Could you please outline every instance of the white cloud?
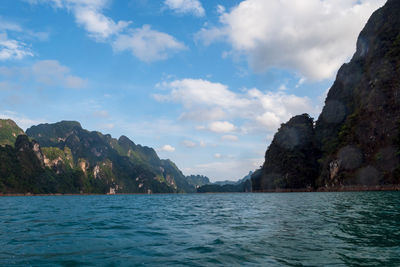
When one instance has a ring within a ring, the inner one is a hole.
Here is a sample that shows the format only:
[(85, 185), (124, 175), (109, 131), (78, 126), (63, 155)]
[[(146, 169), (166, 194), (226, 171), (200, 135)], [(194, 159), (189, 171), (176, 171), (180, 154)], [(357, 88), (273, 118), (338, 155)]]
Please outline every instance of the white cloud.
[(215, 152), (214, 157), (218, 159), (222, 158), (222, 155), (220, 153), (216, 153)]
[(7, 33), (3, 32), (5, 33), (0, 33), (0, 60), (21, 59), (28, 56), (33, 56), (33, 54), (28, 46), (24, 43), (20, 41), (14, 40), (8, 38)]
[[(286, 93), (285, 91), (279, 90), (276, 92), (263, 92), (255, 88), (239, 93), (229, 90), (227, 86), (220, 83), (214, 83), (206, 80), (198, 79), (182, 79), (163, 84), (164, 88), (169, 89), (169, 93), (161, 95), (159, 94), (153, 97), (158, 101), (171, 101), (181, 103), (184, 110), (181, 117), (189, 120), (207, 122), (206, 127), (204, 124), (196, 127), (199, 130), (210, 130), (217, 133), (226, 133), (240, 130), (244, 132), (254, 129), (264, 129), (268, 131), (275, 131), (280, 125), (291, 117), (298, 114), (307, 113), (313, 116), (317, 115), (319, 111), (313, 105), (308, 97), (301, 97)], [(240, 121), (243, 125), (238, 127), (233, 124), (240, 125), (234, 122)]]
[(244, 0), (229, 12), (225, 12), (220, 15), (221, 27), (204, 28), (198, 32), (197, 39), (201, 39), (206, 45), (223, 37), (231, 44), (234, 53), (246, 55), (252, 68), (256, 71), (261, 72), (274, 67), (289, 69), (310, 80), (320, 80), (333, 77), (340, 65), (350, 57), (355, 50), (357, 36), (373, 11), (384, 4), (385, 0), (301, 0), (297, 1), (285, 0)]
[(162, 151), (169, 152), (173, 152), (175, 151), (175, 147), (172, 146), (167, 144), (168, 145), (164, 145), (160, 150)]
[(65, 8), (73, 14), (78, 25), (82, 26), (88, 33), (92, 37), (98, 41), (104, 41), (108, 38), (119, 33), (131, 23), (130, 21), (120, 21), (116, 22), (112, 19), (104, 15), (103, 12), (109, 2), (108, 0), (28, 0), (26, 1), (32, 4), (49, 3), (55, 8)]
[(220, 138), (224, 141), (236, 142), (240, 140), (239, 139), (237, 136), (233, 135), (224, 135)]
[[(50, 3), (56, 8), (64, 8), (71, 12), (74, 16), (77, 24), (84, 28), (87, 32), (89, 36), (99, 42), (106, 42), (112, 45), (113, 50), (119, 52), (127, 50), (132, 53), (132, 55), (143, 61), (148, 62), (167, 59), (172, 53), (186, 49), (185, 45), (177, 40), (171, 35), (151, 29), (150, 25), (144, 25), (140, 28), (128, 28), (132, 21), (125, 21), (121, 20), (117, 22), (110, 17), (104, 15), (104, 9), (108, 6), (109, 0), (27, 0), (30, 4), (46, 3)], [(183, 2), (182, 7), (187, 5)]]
[(201, 17), (205, 15), (205, 11), (200, 1), (198, 0), (165, 0), (164, 3), (167, 7), (173, 10), (178, 13), (185, 14), (192, 14), (196, 16)]
[(220, 5), (217, 5), (216, 10), (217, 8), (217, 12), (220, 14), (223, 14), (225, 11), (226, 10), (224, 6)]
[(190, 148), (196, 147), (197, 145), (196, 143), (190, 140), (184, 140), (182, 143), (185, 147)]
[(128, 50), (135, 56), (141, 60), (146, 62), (150, 62), (158, 60), (162, 60), (167, 59), (170, 54), (177, 51), (186, 49), (185, 45), (177, 40), (172, 36), (165, 33), (153, 30), (151, 28), (149, 25), (145, 25), (141, 28), (135, 29), (128, 34), (123, 34), (119, 35), (113, 43), (114, 50), (118, 52)]
[(208, 129), (213, 132), (218, 133), (226, 133), (231, 132), (236, 130), (236, 127), (231, 123), (227, 121), (217, 121), (209, 124)]
[(60, 86), (66, 88), (83, 88), (87, 86), (87, 80), (70, 74), (71, 70), (67, 67), (62, 65), (56, 60), (41, 60), (43, 61), (38, 61), (31, 66), (27, 67), (0, 67), (0, 77), (2, 76), (13, 81), (20, 79), (24, 81), (33, 81), (39, 84), (44, 85), (49, 87), (56, 86)]
[(99, 40), (103, 40), (109, 37), (118, 33), (128, 26), (132, 22), (128, 21), (121, 21), (115, 22), (110, 18), (105, 16), (94, 7), (90, 5), (77, 5), (73, 7), (76, 20), (78, 24), (84, 27), (86, 31), (88, 31), (89, 35)]

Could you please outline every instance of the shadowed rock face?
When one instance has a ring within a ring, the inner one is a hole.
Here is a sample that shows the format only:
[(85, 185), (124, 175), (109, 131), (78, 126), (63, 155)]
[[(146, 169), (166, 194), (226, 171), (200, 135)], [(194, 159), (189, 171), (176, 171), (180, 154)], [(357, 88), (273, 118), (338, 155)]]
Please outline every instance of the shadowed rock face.
[[(315, 128), (311, 126), (312, 122), (296, 124), (294, 118), (302, 118), (297, 115), (279, 129), (266, 153), (265, 163), (260, 171), (253, 175), (253, 190), (260, 191), (278, 188), (296, 188), (310, 185), (319, 188), (333, 188), (348, 185), (375, 185), (400, 184), (400, 130), (400, 0), (388, 0), (386, 5), (375, 12), (371, 17), (359, 36), (357, 43), (357, 50), (350, 62), (343, 65), (339, 70), (335, 81), (328, 93), (323, 110), (315, 124)], [(304, 151), (313, 142), (314, 147)], [(305, 166), (307, 171), (301, 169), (299, 165)], [(313, 167), (315, 171), (307, 170)], [(307, 118), (302, 115), (304, 122)], [(304, 125), (300, 127), (295, 125)]]
[[(357, 50), (350, 62), (342, 66), (333, 85), (328, 94), (324, 108), (316, 123), (316, 134), (320, 150), (324, 153), (321, 159), (321, 172), (317, 181), (318, 186), (336, 186), (353, 184), (368, 185), (399, 183), (399, 159), (397, 153), (400, 149), (399, 142), (400, 105), (400, 15), (400, 1), (389, 0), (386, 5), (374, 13), (358, 37)], [(336, 171), (330, 168), (333, 162), (337, 163)]]
[(291, 188), (301, 189), (302, 188), (313, 188), (315, 185), (315, 180), (318, 174), (318, 168), (317, 159), (319, 155), (316, 148), (314, 128), (313, 127), (313, 119), (306, 114), (292, 117), (287, 123), (281, 125), (265, 155), (265, 162), (262, 167), (261, 172), (257, 172), (253, 177), (252, 181), (253, 187), (253, 191), (259, 191), (274, 190), (278, 188), (286, 189)]

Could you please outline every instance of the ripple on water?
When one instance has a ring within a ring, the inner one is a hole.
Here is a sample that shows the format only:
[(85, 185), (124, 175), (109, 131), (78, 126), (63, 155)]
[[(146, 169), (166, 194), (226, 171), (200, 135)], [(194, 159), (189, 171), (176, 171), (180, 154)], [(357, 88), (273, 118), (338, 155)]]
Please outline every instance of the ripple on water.
[(298, 266), (302, 265), (315, 266), (333, 265), (400, 266), (400, 192), (353, 192), (347, 193), (242, 194), (220, 194), (156, 195), (90, 196), (2, 197), (0, 207), (0, 265), (88, 266), (109, 265), (127, 266), (138, 265), (165, 266), (169, 265), (192, 266), (225, 265)]

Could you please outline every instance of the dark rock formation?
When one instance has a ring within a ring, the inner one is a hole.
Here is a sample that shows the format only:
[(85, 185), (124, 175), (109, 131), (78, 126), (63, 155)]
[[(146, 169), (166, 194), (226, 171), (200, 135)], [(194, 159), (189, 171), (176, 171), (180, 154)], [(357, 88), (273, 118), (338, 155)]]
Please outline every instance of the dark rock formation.
[(269, 190), (293, 188), (297, 189), (304, 188), (313, 188), (315, 185), (315, 180), (318, 175), (318, 165), (317, 160), (319, 156), (319, 152), (316, 147), (315, 135), (313, 125), (313, 119), (306, 114), (292, 117), (286, 124), (283, 124), (275, 135), (265, 155), (265, 162), (261, 170), (253, 175), (252, 184), (253, 191), (269, 191)]
[(281, 127), (267, 151), (265, 161), (262, 170), (253, 175), (253, 191), (266, 191), (281, 188), (294, 189), (304, 187), (313, 187), (323, 190), (331, 190), (343, 188), (347, 186), (377, 186), (398, 185), (400, 181), (400, 59), (400, 0), (390, 0), (374, 13), (358, 37), (356, 52), (350, 62), (343, 65), (339, 70), (335, 81), (329, 92), (322, 112), (313, 128), (311, 119), (304, 115), (295, 117)]

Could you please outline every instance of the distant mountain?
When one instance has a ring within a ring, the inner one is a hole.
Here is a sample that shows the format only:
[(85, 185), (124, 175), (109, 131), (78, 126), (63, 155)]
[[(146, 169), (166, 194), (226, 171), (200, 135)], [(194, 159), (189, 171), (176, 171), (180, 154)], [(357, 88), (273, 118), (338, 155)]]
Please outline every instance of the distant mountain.
[(188, 183), (197, 188), (204, 185), (209, 184), (211, 183), (208, 177), (200, 175), (188, 175), (190, 176), (186, 176), (186, 181), (187, 179)]
[(253, 191), (259, 191), (304, 189), (308, 190), (333, 190), (360, 189), (396, 188), (400, 183), (400, 17), (400, 0), (389, 0), (383, 7), (375, 11), (358, 37), (356, 52), (350, 62), (345, 64), (339, 69), (335, 82), (329, 91), (321, 114), (315, 123), (307, 114), (293, 117), (279, 129), (265, 154), (264, 166), (252, 176)]
[(232, 192), (251, 192), (252, 188), (251, 183), (251, 175), (254, 173), (250, 171), (249, 174), (244, 177), (243, 178), (236, 181), (228, 181), (230, 180), (222, 181), (218, 181), (211, 184), (207, 184), (199, 187), (197, 188), (197, 192), (201, 193)]
[(225, 192), (223, 193), (236, 192), (251, 192), (252, 188), (250, 179), (243, 182), (238, 184), (226, 184), (222, 185), (214, 184), (210, 184), (204, 185), (198, 188), (197, 191), (199, 193), (220, 193)]
[[(79, 122), (71, 121), (63, 121), (52, 124), (41, 124), (27, 129), (27, 137), (12, 120), (1, 123), (11, 127), (1, 127), (0, 132), (5, 144), (0, 152), (3, 161), (0, 167), (0, 192), (24, 193), (28, 192), (35, 193), (161, 193), (184, 192), (195, 192), (195, 186), (191, 185), (175, 164), (169, 160), (160, 160), (153, 148), (137, 145), (125, 136), (115, 139), (109, 135), (105, 135), (95, 131), (91, 132), (82, 128)], [(23, 134), (16, 138), (15, 149), (10, 145), (16, 133)], [(24, 146), (24, 153), (17, 150)], [(24, 179), (30, 180), (25, 182), (19, 183)], [(29, 171), (23, 172), (26, 167)]]
[(226, 180), (222, 180), (224, 181), (217, 181), (212, 184), (223, 186), (221, 185), (232, 185), (236, 184), (236, 181)]
[(253, 173), (253, 171), (249, 171), (249, 173), (241, 179), (238, 180), (238, 182), (237, 180), (235, 184), (239, 184), (251, 179), (251, 177)]

